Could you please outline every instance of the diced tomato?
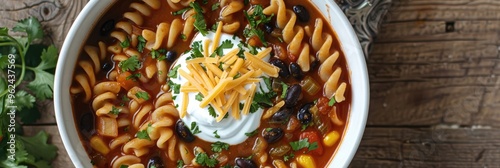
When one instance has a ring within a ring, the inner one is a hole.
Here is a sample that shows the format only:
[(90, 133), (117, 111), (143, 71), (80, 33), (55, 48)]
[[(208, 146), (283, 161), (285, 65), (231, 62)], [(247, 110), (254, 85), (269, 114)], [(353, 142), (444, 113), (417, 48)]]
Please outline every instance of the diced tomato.
[(121, 87), (127, 90), (130, 90), (132, 87), (140, 85), (139, 84), (138, 82), (133, 80), (133, 77), (132, 79), (128, 79), (126, 78), (132, 75), (130, 72), (126, 71), (121, 73), (120, 73), (117, 78), (117, 82), (119, 83)]
[(307, 138), (310, 145), (311, 144), (315, 142), (316, 142), (318, 146), (316, 149), (309, 151), (312, 153), (310, 154), (318, 155), (318, 156), (323, 154), (323, 146), (322, 141), (320, 141), (319, 137), (317, 132), (313, 131), (304, 131), (306, 132), (302, 132), (299, 137), (300, 139), (304, 139)]
[(317, 104), (318, 110), (321, 114), (326, 115), (330, 111), (332, 107), (328, 105), (328, 104), (330, 100), (329, 99), (325, 97), (322, 97), (318, 99)]

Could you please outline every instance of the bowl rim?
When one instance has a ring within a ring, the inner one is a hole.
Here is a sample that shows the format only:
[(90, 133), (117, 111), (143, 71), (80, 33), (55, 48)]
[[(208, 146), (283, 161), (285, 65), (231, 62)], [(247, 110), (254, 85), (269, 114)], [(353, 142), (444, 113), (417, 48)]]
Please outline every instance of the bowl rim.
[[(347, 167), (350, 163), (356, 152), (362, 138), (366, 124), (368, 114), (369, 102), (369, 86), (367, 68), (363, 51), (356, 34), (351, 24), (343, 12), (333, 0), (312, 0), (312, 2), (321, 12), (332, 27), (339, 42), (347, 62), (347, 68), (350, 74), (350, 80), (352, 91), (352, 102), (346, 127), (339, 146), (327, 164), (330, 167)], [(56, 68), (54, 90), (54, 108), (59, 132), (64, 146), (73, 164), (77, 167), (87, 167), (91, 166), (90, 159), (84, 148), (77, 130), (71, 101), (70, 99), (69, 89), (73, 76), (73, 70), (76, 66), (76, 61), (86, 40), (92, 29), (106, 11), (117, 1), (115, 0), (90, 0), (79, 14), (70, 29), (65, 39), (58, 59), (58, 63)], [(356, 77), (356, 81), (352, 80)]]

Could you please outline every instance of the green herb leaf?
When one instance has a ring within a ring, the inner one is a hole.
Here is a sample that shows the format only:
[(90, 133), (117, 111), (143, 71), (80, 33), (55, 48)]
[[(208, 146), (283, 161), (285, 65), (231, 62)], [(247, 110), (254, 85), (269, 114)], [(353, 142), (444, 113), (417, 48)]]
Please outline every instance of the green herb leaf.
[(269, 17), (264, 14), (262, 6), (258, 5), (257, 4), (254, 8), (253, 12), (250, 16), (247, 11), (244, 11), (244, 14), (250, 25), (250, 27), (245, 28), (243, 32), (244, 36), (248, 38), (253, 36), (257, 36), (261, 41), (264, 46), (267, 46), (267, 43), (265, 39), (264, 33), (259, 27), (259, 26), (269, 22), (273, 16), (274, 15), (269, 16)]
[(200, 131), (198, 126), (196, 122), (192, 122), (191, 124), (191, 128), (190, 129), (193, 134), (197, 134), (202, 132)]
[(177, 78), (178, 70), (181, 66), (179, 63), (178, 65), (172, 68), (169, 72), (167, 76), (171, 78)]
[(195, 100), (202, 101), (204, 97), (200, 91), (195, 97)]
[(211, 8), (212, 12), (213, 11), (217, 10), (220, 6), (220, 2), (217, 2), (213, 4)]
[(18, 32), (26, 32), (28, 36), (28, 39), (27, 44), (29, 44), (35, 39), (42, 39), (44, 35), (43, 32), (43, 30), (40, 23), (37, 18), (33, 17), (29, 17), (18, 22), (14, 28), (11, 30)]
[(121, 71), (134, 71), (140, 68), (141, 66), (141, 64), (137, 56), (132, 56), (126, 60), (119, 62), (118, 66), (123, 70)]
[(318, 148), (318, 142), (314, 142), (310, 144), (308, 148), (309, 152), (310, 151), (314, 150)]
[(128, 80), (132, 79), (133, 81), (137, 81), (135, 80), (141, 77), (141, 74), (140, 73), (136, 73), (134, 74), (129, 75), (131, 76), (126, 77), (126, 80)]
[(168, 84), (170, 88), (174, 93), (174, 94), (178, 94), (180, 93), (180, 89), (181, 85), (179, 84), (175, 84), (177, 83), (172, 82), (172, 80), (170, 80), (169, 79)]
[(120, 165), (120, 168), (128, 168), (130, 166), (126, 165)]
[(40, 131), (40, 132), (35, 135), (36, 136), (28, 137), (17, 135), (17, 136), (24, 146), (29, 154), (35, 157), (35, 159), (42, 159), (48, 161), (50, 161), (54, 159), (57, 155), (57, 147), (53, 145), (47, 144), (48, 138), (48, 134), (44, 131)]
[(130, 45), (130, 41), (128, 37), (124, 40), (125, 41), (120, 42), (120, 46), (123, 48), (128, 48)]
[(286, 162), (294, 158), (295, 157), (294, 153), (290, 153), (290, 154), (284, 156), (283, 160)]
[(188, 37), (184, 34), (182, 33), (181, 32), (180, 37), (182, 40), (186, 40), (187, 38)]
[(196, 154), (195, 158), (195, 162), (202, 166), (213, 167), (215, 167), (218, 162), (217, 159), (209, 157), (206, 153), (198, 153), (200, 154)]
[(121, 109), (117, 108), (114, 106), (112, 106), (112, 110), (108, 112), (110, 113), (108, 114), (119, 115), (121, 111)]
[(223, 41), (221, 45), (217, 47), (214, 53), (210, 55), (210, 57), (214, 57), (215, 55), (213, 54), (216, 54), (220, 56), (224, 55), (223, 54), (223, 49), (229, 49), (233, 47), (234, 46), (232, 42), (228, 39), (224, 41)]
[(215, 138), (220, 138), (220, 134), (219, 136), (217, 132), (219, 131), (217, 130), (215, 130), (213, 133)]
[(289, 143), (293, 150), (295, 151), (305, 148), (309, 148), (309, 144), (310, 145), (308, 141), (308, 138), (303, 138), (305, 139), (301, 139), (298, 141), (294, 141)]
[(204, 57), (203, 53), (203, 49), (202, 46), (201, 41), (196, 41), (191, 45), (191, 49), (192, 48), (190, 52), (191, 52), (191, 56), (189, 56), (189, 57), (185, 59), (188, 60), (196, 58)]
[(254, 131), (245, 133), (246, 136), (251, 137), (257, 135), (258, 131), (257, 133), (258, 130), (257, 129), (255, 130)]
[(285, 83), (283, 82), (281, 83), (282, 87), (282, 91), (281, 98), (285, 98), (288, 88), (288, 85)]
[(183, 160), (177, 160), (177, 166), (175, 167), (180, 168), (181, 168), (185, 165), (184, 164)]
[(146, 92), (145, 92), (140, 91), (136, 93), (135, 96), (140, 99), (146, 100), (146, 101), (150, 99), (149, 94)]
[(335, 98), (333, 96), (328, 103), (328, 106), (333, 106), (336, 102)]
[(172, 15), (176, 16), (177, 15), (181, 15), (188, 10), (193, 9), (191, 7), (188, 7), (184, 8), (180, 10), (173, 12), (172, 11)]
[(137, 134), (137, 138), (142, 139), (151, 140), (151, 137), (150, 139), (148, 132), (147, 134), (147, 130), (141, 130), (143, 131), (138, 131)]
[(146, 42), (145, 38), (141, 35), (140, 34), (137, 38), (138, 42), (137, 46), (137, 50), (141, 53), (142, 53), (146, 44)]
[(210, 116), (214, 117), (215, 118), (218, 116), (217, 113), (216, 113), (214, 108), (210, 105), (209, 104), (208, 109)]
[(207, 25), (205, 19), (203, 15), (203, 10), (200, 5), (196, 2), (192, 2), (188, 5), (194, 9), (196, 13), (193, 16), (194, 20), (195, 18), (194, 27), (204, 36), (208, 34), (207, 27)]
[(222, 152), (222, 150), (229, 150), (230, 145), (226, 143), (218, 141), (216, 142), (211, 144), (211, 148), (212, 146), (211, 150), (214, 152)]

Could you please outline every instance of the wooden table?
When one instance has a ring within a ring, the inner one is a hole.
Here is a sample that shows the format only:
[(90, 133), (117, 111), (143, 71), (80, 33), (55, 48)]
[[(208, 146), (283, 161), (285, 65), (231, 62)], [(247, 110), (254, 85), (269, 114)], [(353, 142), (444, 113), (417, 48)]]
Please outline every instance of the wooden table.
[[(395, 0), (381, 28), (380, 32), (367, 61), (371, 85), (371, 95), (370, 112), (364, 137), (351, 166), (359, 167), (494, 167), (500, 164), (500, 85), (500, 0), (460, 0), (446, 1), (424, 0)], [(0, 26), (12, 27), (16, 20), (32, 15), (40, 19), (50, 38), (59, 48), (72, 22), (87, 0), (4, 0), (0, 8)], [(47, 112), (37, 124), (24, 127), (27, 134), (32, 134), (39, 130), (45, 129), (52, 135), (51, 142), (59, 146), (59, 156), (53, 163), (54, 167), (69, 167), (71, 163), (62, 145), (57, 129), (53, 113)], [(48, 111), (54, 109), (49, 106)]]

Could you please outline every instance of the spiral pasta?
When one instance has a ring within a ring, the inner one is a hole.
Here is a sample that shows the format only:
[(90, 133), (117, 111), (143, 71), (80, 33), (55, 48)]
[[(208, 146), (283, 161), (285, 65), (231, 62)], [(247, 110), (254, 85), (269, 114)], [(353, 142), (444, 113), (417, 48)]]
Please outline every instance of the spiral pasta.
[(234, 15), (236, 13), (241, 12), (244, 6), (243, 2), (239, 1), (232, 1), (228, 2), (227, 0), (222, 0), (221, 3), (222, 9), (220, 13), (220, 17), (222, 22), (223, 22), (222, 31), (225, 33), (234, 34), (240, 27), (240, 23)]
[(71, 94), (77, 94), (83, 92), (85, 93), (85, 97), (84, 101), (86, 102), (90, 101), (92, 94), (91, 88), (95, 86), (96, 80), (96, 76), (95, 74), (100, 72), (101, 64), (102, 60), (106, 57), (106, 45), (102, 42), (98, 42), (99, 47), (100, 48), (88, 45), (84, 47), (84, 51), (91, 61), (83, 60), (78, 62), (79, 67), (84, 73), (79, 73), (75, 75), (74, 79), (78, 84), (77, 86), (73, 85), (70, 89)]

